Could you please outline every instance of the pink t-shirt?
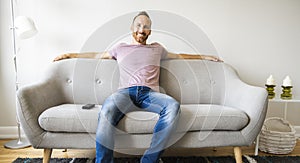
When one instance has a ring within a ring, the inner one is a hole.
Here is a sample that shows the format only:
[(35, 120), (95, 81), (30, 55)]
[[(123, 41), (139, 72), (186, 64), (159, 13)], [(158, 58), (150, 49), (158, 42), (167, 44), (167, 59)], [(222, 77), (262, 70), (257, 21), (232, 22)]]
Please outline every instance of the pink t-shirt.
[(119, 67), (120, 75), (120, 79), (119, 88), (127, 88), (133, 86), (147, 86), (156, 91), (159, 91), (159, 85), (160, 63), (161, 59), (165, 59), (168, 53), (164, 47), (157, 43), (154, 43), (146, 45), (132, 45), (121, 43), (108, 52), (113, 58), (117, 60)]

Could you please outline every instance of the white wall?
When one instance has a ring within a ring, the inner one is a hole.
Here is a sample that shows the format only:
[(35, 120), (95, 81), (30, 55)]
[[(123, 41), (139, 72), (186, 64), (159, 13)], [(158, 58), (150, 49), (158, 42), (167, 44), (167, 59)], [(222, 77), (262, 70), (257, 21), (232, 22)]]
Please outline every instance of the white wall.
[[(91, 0), (87, 1), (83, 0), (16, 0), (17, 4), (16, 9), (16, 15), (25, 15), (31, 17), (35, 22), (39, 32), (35, 37), (27, 40), (18, 41), (19, 53), (18, 52), (19, 64), (19, 80), (22, 85), (36, 81), (53, 58), (59, 54), (69, 52), (78, 52), (88, 37), (98, 28), (103, 24), (114, 18), (127, 13), (143, 10), (160, 10), (175, 13), (188, 19), (196, 24), (205, 31), (217, 50), (221, 58), (236, 68), (244, 81), (250, 84), (263, 87), (267, 77), (272, 73), (278, 84), (276, 91), (278, 96), (281, 90), (280, 87), (285, 76), (288, 75), (292, 78), (294, 87), (293, 92), (294, 96), (300, 96), (300, 75), (298, 71), (300, 67), (299, 63), (300, 59), (300, 0), (221, 0), (188, 0), (182, 1), (166, 0), (162, 1), (156, 0), (111, 0), (107, 1)], [(0, 30), (1, 34), (0, 50), (0, 101), (1, 103), (0, 126), (15, 126), (14, 75), (12, 56), (11, 31), (9, 30), (10, 20), (9, 0), (0, 0), (1, 12), (0, 18), (1, 22)], [(184, 23), (177, 26), (185, 30)]]

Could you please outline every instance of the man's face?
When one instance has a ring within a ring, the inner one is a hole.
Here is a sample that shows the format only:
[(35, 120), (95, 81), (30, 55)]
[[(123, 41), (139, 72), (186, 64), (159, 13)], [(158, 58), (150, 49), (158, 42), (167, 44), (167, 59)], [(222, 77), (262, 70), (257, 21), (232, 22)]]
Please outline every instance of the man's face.
[(148, 37), (151, 33), (151, 21), (148, 17), (144, 15), (137, 16), (133, 23), (131, 27), (132, 33), (132, 35), (137, 43), (142, 44), (146, 44), (146, 41)]

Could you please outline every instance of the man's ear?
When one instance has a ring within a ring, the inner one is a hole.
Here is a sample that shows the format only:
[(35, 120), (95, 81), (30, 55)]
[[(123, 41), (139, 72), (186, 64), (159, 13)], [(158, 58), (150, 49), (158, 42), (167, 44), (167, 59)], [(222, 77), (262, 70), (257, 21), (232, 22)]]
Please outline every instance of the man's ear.
[(133, 22), (130, 27), (131, 32), (133, 32)]
[(134, 32), (134, 26), (132, 21), (130, 28), (130, 31), (133, 32)]

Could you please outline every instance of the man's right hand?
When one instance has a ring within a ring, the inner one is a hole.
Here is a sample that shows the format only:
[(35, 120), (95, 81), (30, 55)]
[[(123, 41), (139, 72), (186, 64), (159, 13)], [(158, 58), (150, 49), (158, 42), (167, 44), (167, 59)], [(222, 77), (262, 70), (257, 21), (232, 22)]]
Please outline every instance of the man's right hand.
[(65, 59), (74, 58), (76, 58), (77, 54), (75, 53), (65, 53), (67, 54), (63, 54), (56, 57), (53, 61), (53, 62)]

